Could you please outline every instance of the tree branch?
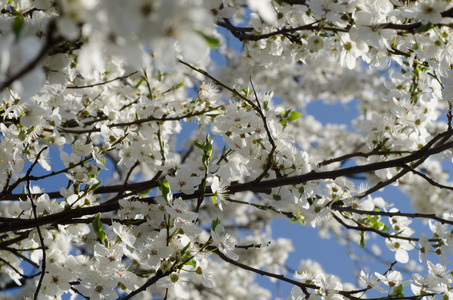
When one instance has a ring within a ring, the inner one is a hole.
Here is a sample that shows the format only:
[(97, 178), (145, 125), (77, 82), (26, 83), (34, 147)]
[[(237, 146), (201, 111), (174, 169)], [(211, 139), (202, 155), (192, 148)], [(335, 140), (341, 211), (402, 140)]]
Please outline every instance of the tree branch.
[(55, 46), (59, 42), (64, 40), (60, 37), (55, 38), (53, 35), (56, 30), (55, 20), (51, 20), (48, 26), (47, 33), (46, 43), (36, 57), (19, 71), (15, 74), (11, 76), (5, 81), (0, 84), (0, 92), (7, 88), (14, 82), (33, 70), (39, 63), (48, 53), (53, 46)]
[(84, 86), (67, 86), (66, 89), (77, 89), (90, 88), (92, 87), (104, 85), (114, 81), (119, 80), (125, 79), (137, 73), (139, 71), (135, 71), (127, 75), (117, 77), (113, 79), (103, 82), (102, 82), (91, 84)]

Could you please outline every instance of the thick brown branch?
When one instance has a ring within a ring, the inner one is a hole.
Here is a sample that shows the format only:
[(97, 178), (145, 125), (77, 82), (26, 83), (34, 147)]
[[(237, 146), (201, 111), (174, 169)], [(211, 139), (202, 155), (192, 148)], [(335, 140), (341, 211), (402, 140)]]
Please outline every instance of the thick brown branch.
[[(121, 191), (127, 190), (128, 191), (139, 192), (158, 187), (157, 177), (152, 179), (147, 181), (142, 182), (130, 183), (125, 185), (123, 184), (107, 186), (100, 187), (92, 192), (95, 194), (101, 194), (118, 193)], [(0, 197), (1, 200), (25, 200), (29, 196), (39, 196), (43, 194), (41, 193), (39, 194), (5, 194)], [(63, 198), (59, 191), (52, 192), (46, 193), (50, 198), (54, 199)]]
[(306, 5), (306, 0), (282, 0), (280, 1), (288, 4), (291, 5)]
[[(237, 38), (241, 41), (247, 40), (254, 41), (271, 37), (277, 35), (282, 34), (282, 35), (302, 30), (323, 31), (344, 32), (350, 31), (344, 28), (330, 27), (322, 27), (313, 25), (317, 22), (292, 28), (283, 28), (266, 34), (250, 33), (245, 32), (252, 32), (255, 30), (250, 27), (238, 27), (233, 25), (228, 19), (224, 19), (223, 22), (220, 21), (216, 24), (227, 29)], [(416, 23), (402, 24), (388, 23), (374, 24), (369, 26), (375, 29), (391, 29), (403, 31), (413, 32), (420, 28), (423, 24), (422, 22), (414, 22)], [(296, 4), (301, 4), (305, 5), (305, 0), (281, 0), (291, 5)], [(453, 7), (441, 13), (444, 18), (453, 16)], [(434, 24), (437, 26), (448, 26), (445, 24)]]
[[(349, 176), (360, 173), (371, 172), (388, 168), (397, 167), (403, 167), (410, 162), (428, 157), (453, 147), (453, 142), (449, 142), (432, 147), (439, 140), (446, 141), (453, 133), (452, 131), (447, 131), (436, 136), (421, 149), (414, 153), (404, 157), (388, 161), (373, 163), (341, 169), (329, 171), (317, 172), (313, 171), (305, 174), (262, 181), (258, 183), (253, 181), (240, 184), (239, 183), (230, 185), (229, 190), (231, 194), (245, 191), (260, 192), (271, 188), (289, 185), (295, 185), (310, 181), (328, 179), (333, 179), (344, 176)], [(0, 232), (4, 232), (32, 228), (38, 223), (39, 225), (52, 224), (57, 223), (68, 218), (73, 218), (104, 212), (115, 210), (119, 208), (117, 200), (92, 207), (80, 208), (65, 211), (52, 215), (41, 217), (35, 220), (20, 220), (4, 223), (0, 225)], [(128, 195), (154, 187), (158, 187), (155, 179), (147, 182), (128, 184), (126, 188), (131, 191)], [(96, 194), (118, 192), (125, 188), (124, 184), (115, 186), (101, 187), (94, 191)], [(175, 193), (174, 198), (180, 197), (184, 199), (193, 199), (198, 198), (199, 194), (186, 195), (181, 193)], [(5, 199), (13, 196), (20, 197), (26, 197), (31, 195), (24, 194), (19, 195), (14, 195), (4, 196)], [(154, 197), (143, 199), (140, 200), (154, 203)], [(49, 193), (50, 197), (61, 197), (58, 191), (53, 194)], [(209, 186), (205, 192), (211, 193)]]
[[(453, 146), (453, 142), (449, 142), (432, 148), (430, 148), (430, 143), (418, 151), (414, 153), (401, 158), (380, 162), (378, 162), (341, 169), (329, 171), (316, 172), (314, 171), (301, 175), (296, 176), (279, 178), (270, 180), (262, 181), (259, 183), (251, 182), (240, 184), (234, 184), (229, 187), (230, 193), (235, 193), (245, 191), (252, 191), (257, 192), (271, 188), (287, 185), (295, 185), (314, 180), (333, 179), (344, 176), (349, 176), (361, 173), (372, 172), (379, 170), (396, 167), (404, 167), (404, 165), (413, 161), (428, 157), (434, 154), (439, 153), (452, 147)], [(441, 135), (443, 136), (448, 135), (450, 136), (453, 133), (449, 131)]]
[(319, 27), (313, 23), (292, 28), (283, 28), (279, 30), (265, 34), (246, 34), (242, 32), (249, 32), (253, 30), (253, 28), (242, 28), (236, 27), (231, 25), (231, 23), (220, 22), (220, 21), (216, 24), (227, 29), (237, 38), (241, 41), (248, 40), (252, 41), (256, 41), (267, 38), (277, 35), (282, 34), (291, 33), (302, 30), (308, 30), (312, 31), (319, 30)]
[(342, 162), (348, 159), (358, 157), (362, 157), (366, 158), (372, 156), (384, 155), (383, 156), (393, 155), (398, 154), (396, 155), (409, 154), (415, 152), (413, 151), (380, 151), (375, 149), (369, 152), (356, 152), (348, 154), (347, 154), (337, 157), (331, 159), (325, 160), (318, 164), (318, 167), (325, 166), (332, 163), (338, 162)]

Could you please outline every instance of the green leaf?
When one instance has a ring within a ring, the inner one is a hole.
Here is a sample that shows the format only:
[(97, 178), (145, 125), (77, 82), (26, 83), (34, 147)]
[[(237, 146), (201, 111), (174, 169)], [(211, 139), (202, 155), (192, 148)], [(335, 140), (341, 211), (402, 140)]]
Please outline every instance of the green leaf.
[(172, 87), (164, 92), (162, 93), (164, 94), (178, 89), (182, 87), (183, 85), (184, 87), (184, 82), (181, 80), (178, 84)]
[(102, 182), (101, 178), (96, 184), (92, 185), (89, 189), (89, 191), (93, 191), (99, 188), (99, 187)]
[(204, 148), (204, 151), (208, 154), (210, 154), (212, 151), (212, 144), (211, 142), (207, 144), (206, 144)]
[(298, 112), (294, 111), (291, 111), (291, 112), (288, 118), (288, 121), (292, 121), (297, 119), (301, 117), (302, 114)]
[(206, 41), (208, 46), (212, 49), (216, 49), (220, 44), (221, 40), (215, 36), (213, 35), (209, 35), (201, 31), (197, 31), (205, 40)]
[(196, 267), (196, 262), (193, 260), (191, 260), (187, 262), (186, 265), (190, 265), (191, 266)]
[(23, 18), (22, 16), (19, 16), (15, 17), (12, 23), (12, 29), (16, 37), (16, 39), (18, 38), (21, 32), (24, 27), (25, 23)]
[(204, 115), (212, 118), (214, 118), (218, 116), (222, 114), (206, 114)]
[(101, 232), (98, 232), (97, 236), (98, 236), (100, 240), (104, 242), (106, 246), (108, 245), (108, 241), (106, 239), (106, 235), (104, 231), (99, 231)]
[(103, 225), (100, 219), (100, 213), (97, 213), (94, 220), (92, 222), (93, 228), (97, 236), (100, 240), (102, 242), (104, 242), (108, 247), (108, 241), (107, 241), (105, 232), (102, 230), (103, 226)]
[(206, 140), (203, 146), (203, 149), (205, 153), (210, 155), (210, 154), (212, 151), (212, 143), (213, 141), (209, 139), (209, 134), (206, 135)]
[(398, 298), (404, 297), (403, 291), (403, 287), (401, 284), (393, 288), (391, 295), (395, 297), (399, 297)]
[(362, 231), (360, 233), (361, 236), (360, 241), (360, 247), (363, 248), (364, 248), (365, 244), (365, 237), (366, 233)]
[(422, 33), (427, 31), (433, 28), (435, 26), (432, 23), (428, 22), (427, 24), (423, 24), (418, 28), (416, 32), (418, 33)]
[(93, 227), (96, 232), (97, 232), (101, 231), (103, 226), (101, 221), (100, 220), (100, 213), (97, 213), (94, 220), (92, 222)]
[(379, 230), (383, 225), (383, 223), (379, 221), (375, 222), (372, 224), (372, 226), (373, 228), (377, 230)]
[(191, 243), (190, 241), (181, 251), (181, 255), (183, 255), (189, 247)]
[(194, 141), (194, 146), (195, 146), (203, 150), (204, 150), (204, 148), (202, 144), (197, 141)]
[(153, 189), (148, 189), (143, 191), (142, 191), (138, 193), (138, 195), (143, 196), (144, 196), (151, 192), (152, 190)]
[(160, 184), (158, 188), (161, 192), (164, 199), (167, 199), (167, 195), (170, 193), (170, 189), (168, 181), (165, 178), (164, 180), (160, 182)]
[(221, 223), (219, 219), (217, 217), (216, 219), (212, 221), (211, 226), (211, 230), (214, 231), (217, 225)]
[(216, 199), (217, 197), (216, 196), (212, 196), (213, 205), (214, 204), (216, 204)]
[(144, 78), (142, 77), (134, 87), (136, 89), (144, 82)]

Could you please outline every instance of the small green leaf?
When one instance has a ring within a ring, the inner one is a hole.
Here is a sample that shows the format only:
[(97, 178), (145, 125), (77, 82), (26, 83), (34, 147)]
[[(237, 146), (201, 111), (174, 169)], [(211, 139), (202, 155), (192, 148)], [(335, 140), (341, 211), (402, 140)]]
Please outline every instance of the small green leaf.
[(176, 89), (178, 89), (184, 86), (184, 84), (183, 80), (179, 80), (181, 81), (176, 85), (173, 87)]
[(21, 32), (24, 27), (25, 23), (23, 18), (22, 16), (18, 16), (16, 17), (15, 17), (12, 23), (12, 29), (15, 35), (16, 35), (16, 39), (18, 38)]
[(138, 195), (143, 196), (144, 196), (151, 192), (152, 190), (153, 189), (148, 189), (143, 191), (142, 191), (138, 193)]
[(211, 226), (211, 230), (214, 231), (217, 225), (221, 223), (219, 219), (217, 217), (216, 219), (212, 221)]
[(221, 114), (206, 114), (204, 115), (212, 118), (214, 118), (220, 115)]
[(191, 243), (190, 241), (181, 251), (181, 255), (183, 255), (189, 247)]
[(178, 89), (182, 87), (183, 85), (184, 87), (184, 82), (181, 80), (178, 84), (172, 87), (164, 92), (162, 93), (164, 94)]
[(190, 265), (191, 266), (196, 267), (196, 262), (193, 260), (191, 260), (187, 262), (186, 265)]
[(204, 38), (207, 43), (208, 46), (212, 49), (216, 49), (220, 44), (221, 40), (218, 38), (212, 35), (209, 35), (201, 31), (198, 31), (199, 34)]
[(101, 178), (96, 184), (92, 185), (89, 189), (89, 191), (93, 191), (99, 188), (99, 187), (102, 182)]
[(372, 225), (373, 228), (377, 230), (379, 230), (383, 225), (383, 223), (378, 221), (376, 223), (375, 221)]
[(288, 120), (291, 121), (295, 120), (301, 117), (302, 114), (298, 112), (294, 111), (291, 111), (290, 116), (289, 114)]
[(106, 240), (106, 235), (104, 231), (101, 231), (97, 233), (97, 235), (101, 241), (105, 242)]
[(101, 221), (100, 220), (100, 213), (97, 213), (94, 220), (92, 222), (93, 227), (95, 230), (97, 232), (102, 230), (102, 226), (103, 226)]
[(194, 141), (194, 146), (195, 146), (203, 150), (204, 150), (204, 148), (202, 144), (197, 141)]
[(161, 192), (164, 199), (167, 199), (167, 195), (170, 193), (170, 189), (168, 181), (165, 178), (164, 180), (160, 182), (160, 184), (158, 188)]
[(428, 22), (427, 24), (423, 24), (418, 28), (416, 32), (418, 33), (422, 33), (427, 31), (433, 28), (435, 26), (432, 23)]
[(214, 204), (216, 204), (216, 199), (217, 197), (216, 196), (212, 196), (213, 205)]
[(360, 242), (360, 247), (363, 248), (364, 248), (365, 244), (365, 232), (361, 231), (360, 234), (361, 235)]
[(403, 287), (401, 284), (393, 288), (391, 295), (399, 298), (402, 297), (404, 297), (403, 291)]
[(97, 213), (93, 221), (92, 222), (93, 228), (97, 236), (100, 240), (102, 242), (104, 242), (108, 247), (108, 241), (107, 241), (105, 232), (103, 230), (102, 231), (103, 225), (100, 219), (100, 213)]
[(209, 134), (206, 135), (206, 140), (203, 146), (203, 149), (206, 154), (210, 154), (212, 151), (212, 143), (213, 141), (209, 139)]
[(138, 82), (134, 87), (136, 89), (144, 82), (144, 78), (141, 78)]

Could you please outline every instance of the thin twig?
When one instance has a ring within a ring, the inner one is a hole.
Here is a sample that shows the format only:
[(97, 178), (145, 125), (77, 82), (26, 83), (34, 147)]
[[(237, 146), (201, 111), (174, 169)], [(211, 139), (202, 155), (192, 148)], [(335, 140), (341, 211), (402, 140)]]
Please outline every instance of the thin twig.
[(135, 71), (127, 75), (117, 77), (113, 79), (103, 82), (102, 82), (91, 84), (84, 86), (67, 86), (66, 89), (78, 89), (89, 88), (106, 84), (117, 80), (121, 80), (129, 77), (137, 73), (139, 71)]
[[(37, 300), (42, 283), (46, 272), (46, 253), (44, 240), (41, 231), (39, 223), (37, 222), (38, 218), (36, 206), (33, 200), (33, 197), (29, 197), (31, 204), (34, 219), (33, 219), (36, 223), (36, 227), (38, 235), (38, 236), (42, 250), (42, 258), (41, 271), (41, 275), (40, 277), (34, 293), (34, 300)], [(30, 183), (30, 181), (27, 181), (27, 188), (29, 192), (31, 192)]]
[[(203, 111), (199, 111), (185, 114), (181, 116), (167, 117), (157, 118), (152, 116), (144, 119), (139, 119), (134, 121), (121, 123), (116, 123), (107, 125), (108, 128), (121, 127), (126, 127), (135, 125), (139, 125), (145, 123), (153, 121), (165, 122), (166, 121), (178, 121), (189, 118), (199, 116), (218, 109), (218, 107), (212, 107), (214, 108), (209, 108)], [(100, 132), (100, 128), (76, 129), (69, 129), (62, 127), (58, 128), (59, 132), (75, 134), (82, 134), (87, 133)], [(53, 131), (51, 128), (45, 131)]]
[(14, 82), (33, 70), (50, 50), (53, 46), (64, 39), (60, 37), (55, 38), (51, 35), (55, 32), (57, 32), (55, 28), (55, 19), (50, 21), (47, 31), (48, 32), (45, 45), (34, 59), (15, 74), (9, 77), (7, 80), (0, 84), (0, 92), (7, 88)]
[[(277, 147), (275, 143), (274, 139), (269, 129), (267, 122), (266, 117), (262, 110), (256, 91), (251, 78), (250, 79), (251, 86), (252, 88), (255, 96), (255, 100), (257, 103), (257, 108), (255, 109), (259, 115), (263, 122), (263, 125), (265, 129), (268, 139), (271, 145), (271, 149), (269, 152), (266, 165), (263, 171), (254, 181), (259, 182), (267, 175), (273, 164), (273, 156)], [(277, 177), (281, 177), (281, 175), (279, 171)]]
[(343, 212), (347, 212), (365, 215), (388, 216), (388, 217), (399, 216), (411, 218), (415, 218), (428, 219), (434, 220), (439, 222), (442, 224), (446, 224), (453, 225), (453, 220), (449, 220), (439, 217), (434, 214), (412, 213), (408, 213), (392, 211), (393, 212), (375, 211), (368, 211), (357, 209), (351, 207), (331, 206), (331, 209), (336, 211)]
[[(369, 227), (363, 226), (359, 224), (356, 226), (349, 225), (346, 223), (339, 217), (333, 213), (332, 214), (333, 218), (344, 227), (351, 230), (367, 232), (373, 232), (382, 237), (390, 239), (397, 239), (411, 241), (419, 241), (419, 238), (415, 238), (404, 236), (386, 233), (372, 227)], [(434, 240), (432, 241), (438, 241), (438, 239)]]
[(431, 184), (432, 185), (440, 188), (443, 189), (453, 190), (453, 187), (440, 184), (441, 183), (438, 183), (426, 175), (414, 169), (414, 168), (407, 165), (404, 166), (404, 168), (411, 170), (409, 171), (421, 177)]

